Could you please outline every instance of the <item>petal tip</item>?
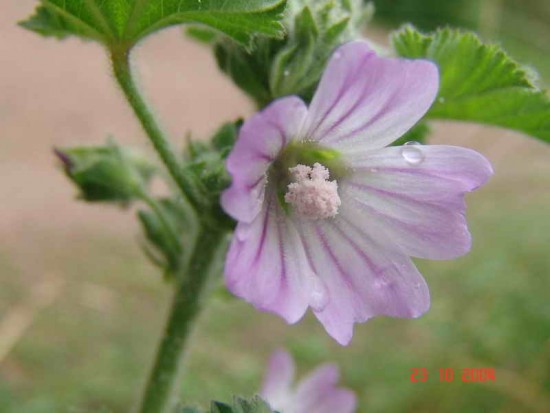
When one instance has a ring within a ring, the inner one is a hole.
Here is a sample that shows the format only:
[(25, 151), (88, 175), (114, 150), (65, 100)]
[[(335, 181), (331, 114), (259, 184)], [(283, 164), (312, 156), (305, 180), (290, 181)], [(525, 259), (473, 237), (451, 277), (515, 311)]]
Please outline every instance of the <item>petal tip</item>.
[(419, 318), (428, 312), (431, 307), (431, 299), (428, 291), (428, 295), (427, 300), (424, 300), (422, 305), (417, 308), (415, 308), (411, 309), (411, 318), (415, 319)]
[(343, 328), (342, 327), (337, 331), (333, 329), (329, 330), (326, 325), (324, 326), (327, 332), (336, 342), (342, 346), (346, 347), (350, 344), (353, 337), (354, 327), (354, 323), (353, 323)]

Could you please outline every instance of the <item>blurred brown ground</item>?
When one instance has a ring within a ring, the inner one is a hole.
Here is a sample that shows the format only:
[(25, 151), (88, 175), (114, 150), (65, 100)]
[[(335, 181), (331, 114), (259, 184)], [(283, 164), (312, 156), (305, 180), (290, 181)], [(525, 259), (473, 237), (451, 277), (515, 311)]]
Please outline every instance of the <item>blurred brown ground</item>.
[[(74, 191), (56, 165), (51, 151), (54, 146), (95, 144), (102, 143), (108, 135), (113, 135), (119, 142), (145, 147), (145, 137), (114, 83), (103, 48), (94, 43), (71, 39), (62, 42), (43, 38), (18, 27), (15, 23), (30, 14), (37, 3), (33, 0), (2, 3), (0, 15), (0, 178), (1, 201), (0, 208), (0, 234), (5, 252), (17, 256), (16, 261), (29, 272), (42, 271), (44, 266), (40, 252), (42, 242), (58, 244), (60, 253), (88, 230), (127, 234), (131, 239), (134, 222), (132, 214), (123, 214), (115, 209), (88, 205), (74, 200)], [(247, 101), (218, 71), (208, 49), (184, 40), (177, 27), (147, 41), (134, 54), (141, 82), (169, 135), (180, 143), (189, 130), (197, 137), (206, 136), (222, 122), (250, 113), (251, 107)]]
[[(42, 38), (16, 26), (15, 22), (29, 15), (37, 2), (33, 0), (3, 1), (0, 13), (0, 236), (1, 241), (0, 254), (8, 256), (29, 285), (53, 273), (63, 278), (64, 274), (57, 274), (58, 263), (68, 257), (77, 245), (84, 249), (94, 240), (93, 234), (113, 235), (125, 242), (134, 243), (138, 229), (132, 214), (112, 208), (87, 205), (74, 199), (75, 192), (57, 166), (51, 150), (55, 146), (102, 143), (109, 134), (121, 142), (146, 148), (145, 137), (114, 83), (104, 51), (98, 44), (71, 39), (62, 42)], [(190, 130), (196, 138), (205, 137), (223, 122), (250, 114), (253, 108), (247, 100), (218, 70), (209, 50), (183, 38), (179, 29), (173, 28), (145, 41), (137, 50), (134, 57), (142, 85), (169, 135), (178, 143)], [(432, 143), (456, 144), (477, 149), (492, 160), (496, 173), (486, 190), (502, 194), (511, 202), (510, 207), (520, 210), (531, 194), (548, 191), (548, 180), (538, 179), (550, 172), (547, 146), (513, 132), (470, 125), (438, 124)], [(485, 203), (474, 208), (489, 208), (498, 206)], [(91, 265), (83, 257), (80, 265)]]

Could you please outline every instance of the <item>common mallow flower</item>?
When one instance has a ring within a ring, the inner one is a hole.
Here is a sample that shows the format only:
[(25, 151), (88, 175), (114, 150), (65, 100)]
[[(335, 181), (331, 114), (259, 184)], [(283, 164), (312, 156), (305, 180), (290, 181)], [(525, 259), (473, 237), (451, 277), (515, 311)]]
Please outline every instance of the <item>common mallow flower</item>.
[(403, 135), (427, 112), (437, 94), (439, 79), (437, 67), (429, 61), (379, 57), (364, 41), (343, 44), (332, 56), (309, 107), (296, 96), (280, 98), (245, 122), (226, 164), (233, 183), (222, 195), (222, 206), (238, 222), (225, 264), (225, 275), (228, 288), (260, 309), (278, 314), (290, 323), (298, 322), (309, 306), (330, 335), (345, 346), (352, 339), (354, 322), (363, 322), (374, 316), (417, 317), (429, 309), (430, 301), (428, 286), (409, 257), (447, 260), (469, 252), (471, 239), (465, 218), (464, 194), (482, 185), (492, 173), (490, 163), (474, 150), (444, 145), (421, 145), (387, 146)]
[(336, 387), (339, 379), (339, 368), (333, 364), (326, 364), (319, 367), (294, 386), (295, 367), (291, 356), (283, 350), (278, 350), (271, 357), (260, 394), (270, 405), (273, 409), (281, 413), (354, 413), (356, 406), (356, 397), (352, 391)]

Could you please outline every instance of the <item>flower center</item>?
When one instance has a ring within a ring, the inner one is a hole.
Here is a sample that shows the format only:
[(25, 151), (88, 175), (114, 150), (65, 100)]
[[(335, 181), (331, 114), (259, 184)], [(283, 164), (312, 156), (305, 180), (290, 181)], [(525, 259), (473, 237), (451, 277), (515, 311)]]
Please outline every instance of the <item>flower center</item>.
[(288, 190), (284, 197), (286, 203), (291, 204), (296, 212), (303, 217), (315, 220), (329, 218), (336, 216), (341, 202), (337, 189), (337, 180), (329, 181), (329, 170), (319, 163), (315, 163), (312, 167), (300, 164), (288, 169), (295, 182), (288, 184)]

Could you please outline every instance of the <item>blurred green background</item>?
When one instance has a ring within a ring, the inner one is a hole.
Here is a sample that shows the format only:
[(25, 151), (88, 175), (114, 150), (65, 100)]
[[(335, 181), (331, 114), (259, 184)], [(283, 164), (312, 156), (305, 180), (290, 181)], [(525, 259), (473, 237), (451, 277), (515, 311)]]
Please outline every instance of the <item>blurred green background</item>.
[[(27, 15), (35, 2), (26, 0), (5, 8), (0, 28), (0, 120), (5, 122), (5, 135), (0, 144), (0, 187), (3, 191), (0, 217), (0, 327), (0, 413), (126, 413), (133, 405), (151, 363), (171, 292), (140, 252), (132, 210), (120, 211), (75, 203), (69, 184), (55, 168), (49, 152), (52, 144), (98, 142), (111, 130), (133, 145), (144, 141), (113, 85), (99, 47), (72, 40), (63, 45), (39, 39), (12, 26), (16, 20)], [(193, 338), (180, 393), (187, 400), (205, 402), (211, 398), (228, 401), (232, 394), (249, 394), (258, 389), (268, 356), (276, 347), (285, 346), (295, 355), (300, 374), (327, 360), (340, 363), (343, 383), (358, 392), (361, 412), (550, 412), (550, 313), (549, 286), (550, 182), (549, 147), (513, 132), (468, 125), (437, 123), (432, 142), (474, 147), (491, 159), (496, 172), (488, 186), (468, 197), (470, 226), (475, 242), (470, 255), (450, 262), (417, 261), (432, 290), (432, 310), (419, 320), (379, 318), (357, 327), (352, 345), (343, 349), (333, 342), (311, 315), (297, 325), (289, 327), (273, 315), (258, 313), (245, 303), (214, 294)], [(142, 46), (138, 58), (143, 82), (168, 129), (180, 135), (188, 128), (205, 135), (223, 121), (250, 112), (250, 105), (217, 72), (208, 51), (181, 39), (178, 31), (171, 30)], [(425, 30), (447, 24), (479, 30), (484, 38), (501, 42), (518, 59), (539, 69), (544, 79), (550, 79), (550, 2), (543, 0), (446, 0), (380, 0), (371, 33), (377, 38), (408, 20)], [(496, 382), (461, 383), (460, 372), (467, 367), (495, 367)], [(427, 367), (430, 376), (426, 383), (410, 383), (411, 368)], [(453, 367), (458, 375), (452, 383), (440, 383), (438, 370)]]

